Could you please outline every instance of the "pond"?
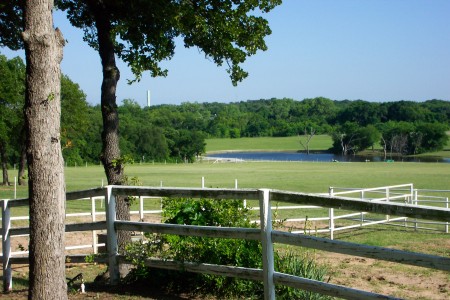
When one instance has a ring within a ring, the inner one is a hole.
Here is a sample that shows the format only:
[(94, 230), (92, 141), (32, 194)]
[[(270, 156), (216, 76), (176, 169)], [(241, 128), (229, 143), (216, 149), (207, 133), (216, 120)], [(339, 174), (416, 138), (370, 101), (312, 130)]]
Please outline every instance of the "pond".
[[(368, 161), (375, 162), (383, 162), (385, 157), (379, 156), (365, 156), (351, 155), (345, 156), (328, 153), (309, 153), (311, 154), (292, 152), (225, 152), (205, 155), (209, 159), (213, 158), (231, 160), (256, 161), (290, 161), (321, 162), (330, 162), (334, 161), (341, 162), (364, 162)], [(450, 158), (434, 157), (397, 157), (389, 161), (414, 162), (433, 162), (450, 163)]]

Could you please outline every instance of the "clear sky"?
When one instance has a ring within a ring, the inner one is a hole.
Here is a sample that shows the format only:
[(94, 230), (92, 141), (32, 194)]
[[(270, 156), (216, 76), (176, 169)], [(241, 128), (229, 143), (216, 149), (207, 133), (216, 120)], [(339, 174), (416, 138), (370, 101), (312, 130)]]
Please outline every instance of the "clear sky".
[[(336, 100), (396, 101), (401, 100), (424, 101), (430, 99), (450, 100), (450, 0), (284, 0), (283, 4), (265, 16), (269, 21), (273, 34), (266, 38), (268, 50), (249, 58), (243, 66), (251, 75), (237, 87), (233, 87), (225, 69), (218, 67), (195, 48), (187, 49), (179, 42), (173, 60), (162, 64), (170, 71), (167, 78), (153, 78), (146, 74), (141, 81), (130, 86), (126, 79), (134, 78), (127, 66), (118, 61), (121, 77), (117, 91), (117, 99), (119, 103), (126, 98), (133, 99), (143, 106), (146, 104), (147, 90), (151, 90), (151, 105), (166, 104), (178, 104), (182, 102), (229, 102), (287, 97), (297, 100), (321, 96)], [(71, 27), (62, 12), (56, 12), (54, 20), (55, 26), (60, 28), (68, 42), (64, 50), (62, 69), (73, 81), (77, 82), (86, 94), (89, 103), (96, 104), (100, 101), (101, 66), (98, 54), (83, 42), (81, 30)], [(11, 57), (19, 54), (0, 48), (1, 53)]]

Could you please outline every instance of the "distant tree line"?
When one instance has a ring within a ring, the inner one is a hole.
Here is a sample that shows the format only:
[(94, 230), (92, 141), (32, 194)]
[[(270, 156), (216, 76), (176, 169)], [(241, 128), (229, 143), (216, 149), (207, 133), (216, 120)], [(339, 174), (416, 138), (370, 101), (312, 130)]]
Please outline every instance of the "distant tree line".
[[(252, 100), (230, 103), (192, 103), (186, 102), (179, 105), (160, 105), (143, 108), (133, 100), (126, 98), (118, 108), (120, 119), (120, 146), (122, 153), (135, 161), (144, 161), (193, 162), (198, 155), (205, 153), (205, 138), (230, 138), (271, 136), (276, 137), (301, 135), (328, 134), (333, 138), (333, 147), (329, 150), (347, 155), (371, 148), (378, 143), (384, 150), (386, 155), (407, 155), (439, 150), (447, 144), (446, 132), (450, 127), (450, 102), (442, 100), (430, 100), (423, 102), (404, 101), (388, 102), (370, 102), (361, 100), (351, 101), (347, 100), (337, 101), (321, 97), (299, 101), (288, 99)], [(87, 104), (86, 96), (79, 86), (66, 76), (62, 76), (61, 88), (62, 122), (61, 144), (65, 161), (69, 165), (81, 165), (85, 163), (99, 163), (101, 148), (102, 117), (100, 106)], [(23, 114), (25, 66), (19, 58), (8, 59), (0, 54), (0, 68), (2, 72), (0, 79), (0, 152), (3, 169), (12, 164), (19, 164), (23, 159)], [(299, 140), (299, 149), (303, 148)]]
[[(421, 102), (404, 101), (380, 103), (361, 101), (335, 101), (320, 97), (301, 101), (289, 99), (279, 99), (244, 101), (232, 103), (183, 103), (179, 105), (161, 105), (143, 108), (133, 100), (126, 98), (118, 108), (120, 119), (120, 145), (122, 153), (129, 156), (135, 161), (144, 161), (193, 162), (197, 156), (205, 152), (205, 138), (231, 138), (271, 136), (275, 137), (303, 135), (313, 129), (315, 134), (329, 134), (333, 139), (332, 151), (344, 154), (353, 154), (380, 144), (388, 155), (407, 155), (439, 150), (445, 146), (447, 141), (446, 131), (450, 128), (450, 101), (432, 100)], [(62, 86), (62, 97), (63, 111), (62, 124), (65, 136), (63, 154), (68, 164), (97, 163), (101, 147), (101, 133), (102, 125), (100, 105), (91, 106), (87, 104), (83, 92), (76, 94), (77, 86), (69, 93), (64, 92), (70, 85)], [(73, 107), (79, 105), (73, 98), (83, 102), (82, 109), (68, 106), (70, 102)]]

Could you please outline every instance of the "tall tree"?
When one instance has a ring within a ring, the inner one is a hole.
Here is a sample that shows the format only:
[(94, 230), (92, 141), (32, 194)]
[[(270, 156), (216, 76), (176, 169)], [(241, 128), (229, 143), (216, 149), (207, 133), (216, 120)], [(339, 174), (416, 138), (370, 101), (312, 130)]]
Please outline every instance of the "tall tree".
[(86, 148), (88, 143), (86, 140), (85, 135), (88, 129), (89, 116), (88, 113), (88, 104), (86, 101), (86, 96), (77, 83), (72, 82), (68, 76), (62, 74), (61, 81), (61, 144), (63, 148), (63, 157), (66, 164), (82, 164), (84, 160), (82, 156), (82, 148)]
[[(109, 184), (122, 184), (124, 179), (122, 160), (119, 145), (119, 120), (116, 101), (116, 88), (120, 75), (115, 59), (115, 55), (129, 64), (138, 81), (144, 71), (150, 71), (152, 76), (165, 76), (167, 71), (160, 68), (159, 63), (174, 56), (175, 38), (179, 36), (183, 38), (185, 47), (198, 47), (219, 66), (226, 62), (233, 85), (242, 80), (248, 75), (240, 66), (248, 56), (255, 54), (259, 50), (267, 50), (264, 37), (271, 33), (268, 23), (265, 19), (257, 15), (257, 11), (265, 13), (281, 3), (281, 0), (244, 0), (240, 1), (228, 0), (218, 1), (214, 0), (196, 1), (154, 0), (109, 1), (97, 0), (58, 0), (59, 7), (67, 11), (71, 23), (85, 31), (85, 40), (98, 51), (102, 62), (103, 78), (101, 90), (101, 106), (103, 118), (102, 147), (102, 161)], [(127, 202), (118, 199), (116, 211), (120, 219), (129, 219), (129, 208)], [(119, 233), (119, 250), (123, 250), (128, 237), (125, 233)]]
[(21, 134), (16, 134), (21, 132), (23, 127), (23, 115), (22, 111), (24, 103), (25, 91), (25, 65), (21, 58), (17, 57), (9, 60), (4, 56), (0, 55), (0, 138), (0, 154), (3, 177), (3, 185), (9, 185), (8, 172), (8, 164), (14, 153), (17, 154), (16, 150), (24, 141), (20, 138)]
[(64, 249), (65, 191), (63, 162), (60, 143), (60, 65), (63, 55), (64, 40), (61, 32), (53, 27), (52, 11), (53, 7), (53, 0), (26, 0), (24, 10), (24, 31), (22, 35), (25, 47), (26, 63), (27, 68), (26, 85), (25, 115), (27, 134), (27, 154), (29, 169), (30, 232), (30, 272), (29, 299), (67, 299), (67, 288), (65, 280), (65, 260)]

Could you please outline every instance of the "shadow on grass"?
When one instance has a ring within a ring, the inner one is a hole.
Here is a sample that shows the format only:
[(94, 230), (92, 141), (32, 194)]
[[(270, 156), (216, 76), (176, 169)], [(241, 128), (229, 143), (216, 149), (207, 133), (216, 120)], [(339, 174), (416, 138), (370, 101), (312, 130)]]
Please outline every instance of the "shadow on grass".
[(173, 290), (168, 290), (158, 287), (153, 284), (147, 284), (143, 282), (128, 284), (120, 284), (116, 286), (112, 286), (105, 284), (93, 282), (95, 283), (86, 283), (86, 290), (88, 294), (95, 294), (100, 296), (100, 299), (107, 296), (107, 299), (135, 299), (133, 298), (140, 299), (144, 298), (147, 299), (174, 300), (199, 299), (203, 299), (203, 297), (197, 297), (189, 292), (184, 292)]
[[(203, 297), (197, 297), (189, 292), (185, 292), (165, 289), (157, 286), (153, 283), (149, 284), (141, 281), (136, 283), (128, 284), (120, 284), (116, 286), (111, 286), (105, 283), (91, 282), (86, 282), (85, 284), (86, 294), (80, 294), (80, 284), (75, 284), (68, 292), (69, 299), (84, 299), (88, 298), (103, 299), (143, 299), (177, 300), (196, 299), (203, 299)], [(0, 299), (9, 299), (11, 300), (28, 299), (28, 289), (29, 281), (30, 280), (18, 277), (13, 277), (13, 290), (8, 293), (3, 293), (3, 285), (1, 284)], [(3, 276), (0, 276), (0, 283), (3, 283)]]
[(86, 292), (90, 294), (100, 295), (100, 298), (113, 299), (156, 299), (167, 300), (171, 299), (175, 300), (194, 299), (215, 299), (214, 297), (205, 294), (197, 287), (198, 281), (193, 280), (196, 275), (178, 271), (164, 270), (150, 268), (146, 278), (140, 278), (133, 275), (134, 271), (130, 272), (129, 276), (123, 280), (116, 286), (111, 286), (103, 280), (85, 283), (86, 287)]

